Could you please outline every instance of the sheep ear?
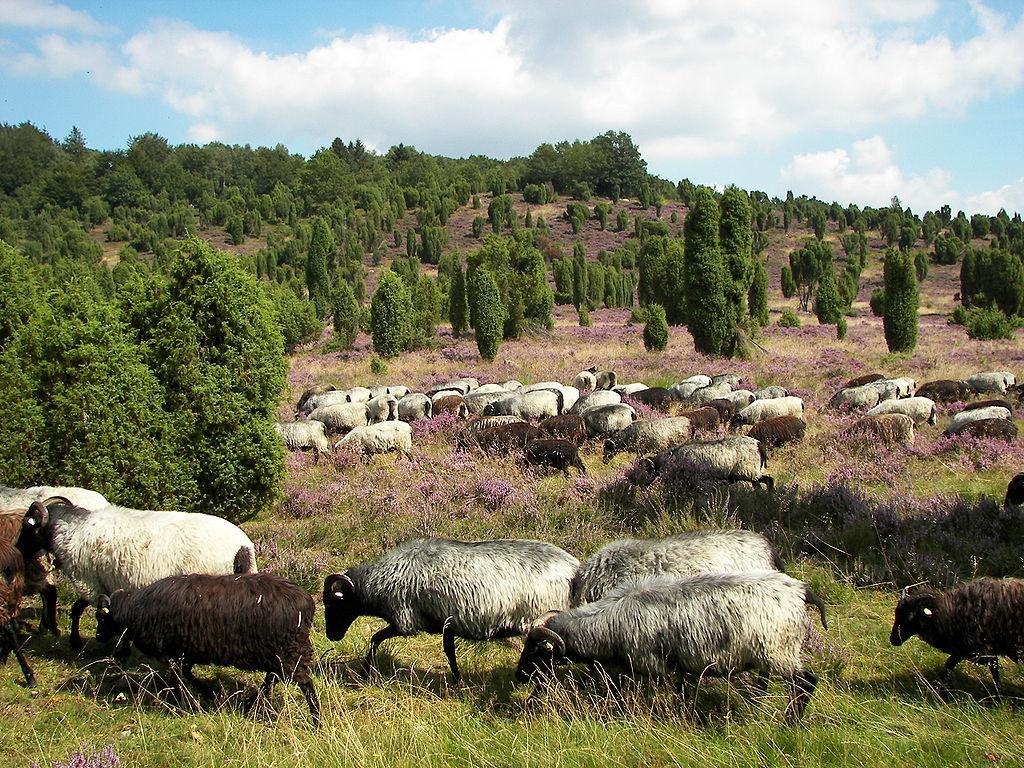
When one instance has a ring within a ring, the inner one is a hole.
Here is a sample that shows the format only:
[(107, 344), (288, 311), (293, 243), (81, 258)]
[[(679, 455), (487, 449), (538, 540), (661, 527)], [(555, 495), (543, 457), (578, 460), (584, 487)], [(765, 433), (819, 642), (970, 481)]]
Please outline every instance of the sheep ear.
[(100, 597), (99, 603), (97, 609), (97, 613), (103, 615), (108, 615), (110, 612), (110, 598), (105, 595)]

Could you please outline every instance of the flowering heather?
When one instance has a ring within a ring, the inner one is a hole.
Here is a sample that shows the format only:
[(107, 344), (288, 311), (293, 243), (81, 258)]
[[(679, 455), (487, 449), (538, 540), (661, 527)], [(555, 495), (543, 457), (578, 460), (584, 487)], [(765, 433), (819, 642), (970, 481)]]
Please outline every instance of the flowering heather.
[[(113, 744), (109, 744), (100, 748), (89, 747), (84, 744), (64, 760), (57, 760), (52, 763), (52, 768), (117, 768), (122, 764)], [(33, 762), (31, 768), (40, 768), (39, 763)]]

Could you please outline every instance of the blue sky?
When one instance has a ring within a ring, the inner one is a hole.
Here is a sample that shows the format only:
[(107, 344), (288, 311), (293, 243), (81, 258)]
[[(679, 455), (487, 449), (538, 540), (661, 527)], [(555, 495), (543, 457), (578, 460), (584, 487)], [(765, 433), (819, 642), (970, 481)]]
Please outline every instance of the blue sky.
[(970, 212), (1024, 211), (1024, 4), (1018, 0), (813, 0), (717, 0), (591, 0), (587, 2), (524, 0), (337, 2), (58, 2), (54, 0), (0, 0), (0, 122), (32, 122), (60, 139), (76, 124), (93, 148), (124, 148), (133, 135), (155, 130), (173, 143), (211, 141), (286, 146), (307, 156), (336, 137), (359, 139), (382, 152), (400, 141), (440, 155), (526, 156), (541, 142), (591, 137), (610, 129), (628, 131), (657, 175), (719, 185), (730, 183), (780, 196), (788, 189), (830, 200), (884, 206), (894, 194), (919, 212), (947, 203)]

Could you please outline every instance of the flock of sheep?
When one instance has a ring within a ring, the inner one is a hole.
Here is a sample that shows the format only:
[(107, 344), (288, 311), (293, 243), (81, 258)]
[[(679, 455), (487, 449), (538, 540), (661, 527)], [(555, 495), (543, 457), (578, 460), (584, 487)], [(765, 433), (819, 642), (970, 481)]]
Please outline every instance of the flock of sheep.
[[(381, 642), (422, 632), (439, 634), (453, 677), (459, 679), (455, 639), (525, 638), (515, 677), (542, 686), (562, 664), (574, 663), (655, 678), (756, 673), (762, 687), (773, 674), (789, 684), (786, 720), (799, 720), (818, 682), (800, 653), (812, 625), (805, 606), (815, 607), (825, 628), (825, 605), (805, 584), (787, 575), (777, 551), (761, 534), (738, 530), (703, 530), (655, 540), (621, 540), (608, 543), (583, 562), (554, 544), (528, 540), (465, 542), (437, 538), (406, 541), (377, 559), (325, 577), (322, 598), (327, 638), (339, 641), (358, 617), (371, 616), (387, 622), (372, 638), (364, 666), (370, 668)], [(217, 664), (264, 672), (263, 695), (280, 679), (298, 684), (316, 722), (321, 712), (311, 676), (315, 602), (303, 589), (277, 576), (258, 572), (253, 542), (239, 527), (212, 515), (122, 508), (87, 489), (50, 487), (0, 490), (0, 650), (14, 652), (30, 687), (35, 680), (18, 638), (16, 622), (24, 595), (41, 595), (40, 626), (58, 634), (54, 563), (80, 596), (71, 608), (71, 646), (80, 648), (79, 619), (88, 606), (96, 608), (98, 641), (117, 641), (114, 656), (125, 656), (132, 647), (173, 664), (185, 682), (200, 684), (191, 671), (195, 664)], [(567, 387), (556, 382), (484, 384), (463, 378), (422, 394), (398, 387), (305, 392), (297, 408), (309, 418), (278, 426), (289, 448), (351, 449), (365, 456), (392, 451), (410, 455), (412, 431), (407, 422), (447, 412), (466, 422), (459, 440), (493, 451), (520, 451), (527, 462), (586, 472), (578, 447), (588, 439), (602, 438), (605, 460), (623, 451), (649, 455), (642, 460), (653, 475), (670, 462), (682, 462), (712, 480), (761, 482), (772, 488), (765, 470), (766, 449), (804, 437), (803, 403), (777, 386), (749, 392), (736, 376), (694, 376), (666, 389), (617, 384), (614, 373), (588, 370)], [(965, 659), (987, 662), (998, 686), (998, 655), (1018, 660), (1024, 646), (1024, 581), (980, 578), (942, 594), (924, 590), (901, 595), (890, 640), (896, 646), (915, 635), (950, 654), (946, 670)], [(917, 385), (909, 378), (852, 381), (832, 400), (835, 407), (871, 408), (853, 428), (895, 442), (912, 439), (914, 425), (936, 421), (935, 399), (965, 398), (961, 383)], [(995, 419), (1011, 424), (1009, 402), (962, 411), (948, 429), (956, 433)], [(966, 380), (971, 392), (1021, 397), (1012, 374), (989, 373)], [(721, 424), (751, 426), (747, 434), (707, 440), (693, 438)], [(1024, 504), (1024, 473), (1009, 482), (1005, 504)], [(638, 419), (629, 399), (661, 412), (686, 410), (672, 417)]]

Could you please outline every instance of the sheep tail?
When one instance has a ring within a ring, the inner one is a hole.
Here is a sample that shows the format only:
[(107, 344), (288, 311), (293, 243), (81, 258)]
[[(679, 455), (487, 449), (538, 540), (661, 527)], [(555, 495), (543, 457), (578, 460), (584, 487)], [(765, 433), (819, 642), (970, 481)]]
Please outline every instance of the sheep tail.
[(779, 551), (774, 545), (770, 545), (770, 551), (773, 567), (781, 573), (785, 573), (785, 563)]
[(828, 626), (826, 618), (825, 605), (819, 596), (816, 595), (809, 587), (805, 587), (805, 603), (812, 605), (817, 608), (820, 614), (823, 628), (827, 630)]
[(233, 573), (238, 574), (256, 573), (256, 569), (254, 554), (252, 548), (248, 546), (241, 546), (235, 556), (233, 566)]

